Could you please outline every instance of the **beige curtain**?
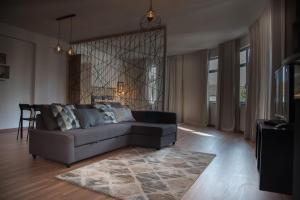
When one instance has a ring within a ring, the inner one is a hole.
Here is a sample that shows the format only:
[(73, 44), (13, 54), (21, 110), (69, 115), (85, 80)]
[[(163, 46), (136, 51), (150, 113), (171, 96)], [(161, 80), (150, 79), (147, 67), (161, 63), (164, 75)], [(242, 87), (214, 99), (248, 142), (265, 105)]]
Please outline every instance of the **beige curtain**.
[(240, 85), (239, 76), (240, 63), (239, 58), (240, 40), (233, 40), (219, 45), (219, 55), (218, 78), (217, 105), (217, 118), (218, 116), (217, 124), (217, 128), (224, 131), (231, 132), (239, 130), (239, 83)]
[(183, 122), (183, 116), (182, 118), (183, 112), (183, 63), (184, 61), (183, 56), (171, 56), (167, 58), (167, 63), (165, 73), (165, 93), (164, 106), (164, 110), (170, 112), (176, 112), (177, 114), (177, 121), (179, 122)]
[(208, 50), (203, 50), (199, 51), (199, 59), (200, 75), (199, 75), (201, 83), (199, 84), (199, 88), (200, 96), (201, 96), (199, 104), (200, 104), (200, 126), (202, 127), (206, 127), (208, 124), (208, 111), (209, 107), (208, 100), (207, 92), (208, 74)]
[(245, 137), (248, 139), (255, 140), (256, 124), (256, 119), (267, 119), (271, 117), (271, 100), (272, 68), (272, 57), (271, 22), (271, 10), (269, 6), (264, 10), (262, 15), (250, 28), (250, 59), (249, 66), (247, 69), (247, 96), (245, 126)]
[(193, 53), (177, 56), (172, 56), (167, 58), (167, 64), (165, 74), (165, 87), (164, 110), (177, 113), (178, 122), (204, 127), (208, 125), (208, 112), (207, 89), (207, 82), (208, 70), (207, 66), (208, 62), (208, 50), (201, 50)]
[(184, 123), (196, 126), (206, 127), (208, 123), (208, 110), (207, 89), (208, 67), (208, 50), (202, 50), (184, 55), (183, 84), (183, 88), (184, 88), (183, 92), (184, 100), (183, 107), (184, 112), (183, 113)]

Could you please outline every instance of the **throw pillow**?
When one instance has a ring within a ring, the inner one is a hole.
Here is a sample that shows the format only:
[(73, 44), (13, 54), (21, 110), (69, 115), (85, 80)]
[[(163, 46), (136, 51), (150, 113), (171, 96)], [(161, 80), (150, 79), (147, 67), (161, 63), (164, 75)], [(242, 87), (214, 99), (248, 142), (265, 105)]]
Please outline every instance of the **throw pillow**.
[(72, 130), (70, 129), (80, 128), (79, 122), (76, 117), (73, 111), (76, 108), (72, 105), (65, 105), (65, 106), (58, 104), (52, 104), (51, 107), (52, 112), (53, 116), (57, 119), (57, 123), (61, 131)]
[(105, 122), (105, 113), (102, 113), (100, 112), (96, 109), (88, 109), (84, 108), (82, 109), (78, 109), (74, 110), (74, 112), (76, 116), (79, 120), (79, 121), (81, 128), (87, 128), (101, 124), (104, 124)]
[(113, 111), (115, 115), (117, 122), (130, 121), (135, 121), (135, 120), (132, 115), (132, 113), (130, 109), (126, 107), (121, 107), (123, 108), (112, 108)]
[(94, 107), (101, 112), (105, 114), (104, 117), (104, 123), (117, 123), (117, 121), (114, 113), (111, 106), (110, 105), (102, 104), (95, 104)]

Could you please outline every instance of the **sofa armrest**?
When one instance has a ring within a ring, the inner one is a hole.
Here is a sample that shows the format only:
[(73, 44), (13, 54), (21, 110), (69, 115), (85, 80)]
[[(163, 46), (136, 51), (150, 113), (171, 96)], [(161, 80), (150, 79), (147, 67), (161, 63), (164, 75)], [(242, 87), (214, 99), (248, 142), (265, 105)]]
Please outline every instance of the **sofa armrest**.
[(177, 120), (176, 113), (170, 112), (151, 111), (132, 111), (132, 114), (136, 121), (140, 122), (159, 123), (172, 124), (176, 124), (177, 122)]
[(74, 136), (63, 132), (57, 131), (42, 130), (34, 129), (30, 129), (29, 132), (29, 151), (31, 154), (40, 156), (47, 159), (56, 161), (61, 162), (65, 164), (70, 164), (74, 162), (75, 161), (74, 148)]

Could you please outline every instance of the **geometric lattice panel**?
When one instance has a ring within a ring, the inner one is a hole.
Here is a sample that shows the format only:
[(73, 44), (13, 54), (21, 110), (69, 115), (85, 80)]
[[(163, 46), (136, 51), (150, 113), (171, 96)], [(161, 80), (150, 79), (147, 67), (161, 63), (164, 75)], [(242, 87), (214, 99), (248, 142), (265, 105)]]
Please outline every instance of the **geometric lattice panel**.
[(80, 62), (80, 76), (80, 86), (76, 85), (68, 90), (77, 90), (81, 104), (89, 104), (94, 99), (102, 101), (116, 101), (128, 106), (136, 110), (163, 110), (163, 105), (164, 73), (166, 57), (166, 29), (163, 27), (150, 30), (133, 32), (74, 43), (73, 46), (75, 53), (81, 57)]

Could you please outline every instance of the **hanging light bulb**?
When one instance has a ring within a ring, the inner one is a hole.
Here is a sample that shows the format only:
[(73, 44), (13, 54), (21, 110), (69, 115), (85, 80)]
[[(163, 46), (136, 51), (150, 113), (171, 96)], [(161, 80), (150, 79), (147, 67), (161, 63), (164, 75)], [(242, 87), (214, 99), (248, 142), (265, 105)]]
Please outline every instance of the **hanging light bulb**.
[(75, 54), (75, 52), (71, 45), (72, 41), (72, 16), (70, 19), (70, 42), (69, 40), (70, 45), (68, 51), (67, 52), (69, 56), (71, 56)]
[(159, 15), (153, 10), (152, 1), (153, 0), (150, 0), (150, 4), (149, 8), (145, 14), (143, 16), (140, 22), (140, 25), (141, 29), (149, 29), (153, 28), (158, 27), (161, 25), (161, 19)]
[[(72, 33), (73, 31), (72, 18), (76, 16), (76, 14), (71, 14), (56, 18), (56, 20), (58, 23), (58, 31), (57, 40), (57, 44), (55, 48), (56, 52), (60, 53), (64, 52), (68, 55), (73, 56), (71, 55), (75, 55), (75, 51), (72, 46), (71, 44), (72, 42)], [(62, 47), (60, 43), (60, 30), (61, 32), (60, 25), (61, 21), (66, 19), (70, 19), (70, 26), (69, 45), (70, 43), (68, 50), (65, 51)]]
[(60, 44), (58, 43), (55, 49), (56, 49), (57, 52), (60, 53), (62, 49), (61, 48)]
[(75, 53), (74, 49), (70, 46), (67, 52), (69, 56), (75, 55)]
[(57, 46), (56, 44), (55, 50), (59, 53), (61, 53), (62, 49), (60, 45), (60, 21), (58, 21), (58, 31), (57, 42)]
[(152, 8), (152, 0), (150, 2), (150, 7), (146, 14), (147, 20), (150, 22), (154, 19), (156, 15)]

